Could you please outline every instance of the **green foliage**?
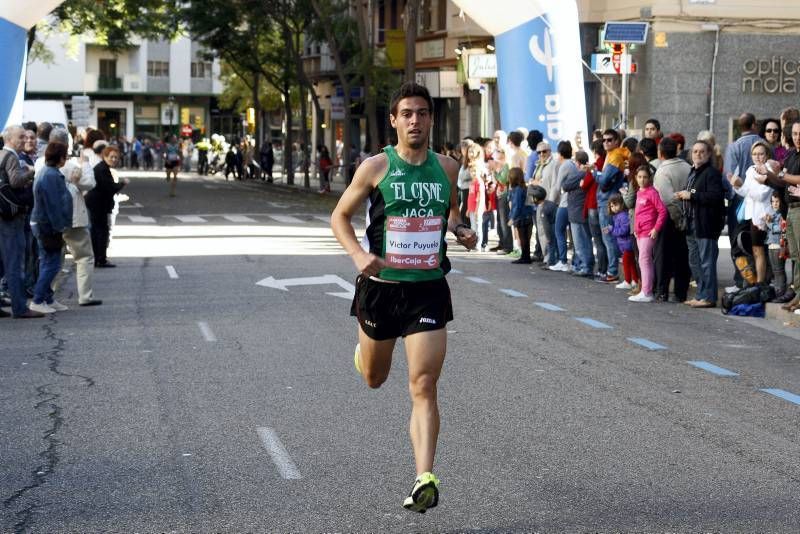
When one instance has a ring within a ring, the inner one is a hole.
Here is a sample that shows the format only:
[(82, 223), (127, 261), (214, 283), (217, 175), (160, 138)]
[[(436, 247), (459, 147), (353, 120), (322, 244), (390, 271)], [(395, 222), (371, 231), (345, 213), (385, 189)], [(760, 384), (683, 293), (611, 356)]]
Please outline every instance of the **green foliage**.
[(113, 51), (121, 51), (131, 46), (134, 36), (149, 39), (171, 39), (178, 35), (180, 28), (179, 8), (177, 0), (66, 0), (53, 11), (52, 24), (57, 25), (74, 35), (92, 34), (98, 42)]
[[(240, 75), (232, 69), (228, 62), (222, 60), (221, 65), (220, 79), (224, 88), (219, 97), (219, 103), (223, 108), (232, 109), (243, 113), (247, 108), (252, 106), (252, 75), (247, 80), (247, 74)], [(280, 93), (268, 84), (260, 84), (259, 99), (262, 109), (269, 110), (278, 110), (281, 106)]]

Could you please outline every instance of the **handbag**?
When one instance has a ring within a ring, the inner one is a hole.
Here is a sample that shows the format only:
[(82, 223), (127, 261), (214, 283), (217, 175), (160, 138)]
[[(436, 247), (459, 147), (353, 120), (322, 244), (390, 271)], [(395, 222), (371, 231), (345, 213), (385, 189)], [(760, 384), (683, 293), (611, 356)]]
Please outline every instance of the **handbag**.
[(56, 232), (57, 233), (44, 234), (40, 235), (39, 239), (44, 250), (48, 252), (60, 252), (65, 245), (62, 233)]

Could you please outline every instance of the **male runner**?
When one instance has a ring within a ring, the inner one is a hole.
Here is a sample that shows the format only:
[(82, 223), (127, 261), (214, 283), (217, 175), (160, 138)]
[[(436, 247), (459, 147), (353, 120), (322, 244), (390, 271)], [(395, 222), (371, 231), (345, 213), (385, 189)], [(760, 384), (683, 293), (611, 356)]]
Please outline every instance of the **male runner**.
[[(336, 237), (352, 259), (359, 273), (351, 314), (359, 318), (359, 342), (355, 351), (355, 366), (370, 388), (378, 388), (388, 378), (396, 339), (401, 336), (405, 339), (412, 406), (410, 433), (415, 459), (417, 476), (411, 491), (402, 504), (406, 509), (422, 513), (438, 504), (439, 482), (432, 469), (439, 428), (437, 385), (446, 353), (446, 323), (453, 319), (449, 288), (444, 276), (449, 269), (445, 241), (446, 230), (453, 231), (459, 243), (472, 250), (477, 242), (477, 234), (461, 221), (458, 207), (456, 181), (459, 165), (453, 158), (436, 154), (428, 148), (432, 122), (433, 102), (426, 88), (411, 81), (402, 85), (392, 98), (389, 119), (399, 138), (396, 146), (387, 146), (382, 153), (364, 160), (331, 216), (331, 226)], [(364, 248), (358, 243), (351, 221), (353, 215), (368, 198), (368, 217)]]

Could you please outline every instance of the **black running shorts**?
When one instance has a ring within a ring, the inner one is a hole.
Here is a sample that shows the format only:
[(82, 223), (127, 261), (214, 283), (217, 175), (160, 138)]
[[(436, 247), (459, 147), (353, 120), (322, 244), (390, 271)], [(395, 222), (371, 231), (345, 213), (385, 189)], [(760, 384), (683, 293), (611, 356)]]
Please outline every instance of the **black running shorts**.
[(357, 317), (362, 330), (371, 338), (377, 340), (387, 340), (422, 332), (443, 329), (453, 316), (449, 286), (444, 278), (432, 281), (414, 282), (381, 282), (360, 275), (356, 282), (356, 289), (351, 308), (351, 315)]

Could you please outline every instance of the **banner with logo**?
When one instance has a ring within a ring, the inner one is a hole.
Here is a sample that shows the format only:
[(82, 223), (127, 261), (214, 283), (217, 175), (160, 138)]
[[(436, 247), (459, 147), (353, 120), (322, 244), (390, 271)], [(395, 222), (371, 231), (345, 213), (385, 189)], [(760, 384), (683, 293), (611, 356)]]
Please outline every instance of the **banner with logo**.
[(22, 106), (24, 99), (25, 76), (27, 57), (27, 30), (44, 17), (62, 2), (58, 0), (38, 0), (34, 2), (0, 2), (0, 48), (3, 52), (3, 76), (0, 76), (0, 123), (3, 129), (10, 124), (19, 124), (22, 120)]
[(521, 127), (539, 130), (553, 146), (562, 140), (572, 141), (575, 147), (589, 148), (577, 4), (575, 0), (546, 1), (542, 0), (496, 0), (490, 3), (483, 0), (453, 0), (456, 4), (479, 25), (494, 35), (497, 59), (497, 80), (500, 104), (501, 126), (504, 131), (511, 131)]

